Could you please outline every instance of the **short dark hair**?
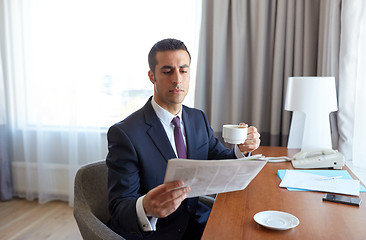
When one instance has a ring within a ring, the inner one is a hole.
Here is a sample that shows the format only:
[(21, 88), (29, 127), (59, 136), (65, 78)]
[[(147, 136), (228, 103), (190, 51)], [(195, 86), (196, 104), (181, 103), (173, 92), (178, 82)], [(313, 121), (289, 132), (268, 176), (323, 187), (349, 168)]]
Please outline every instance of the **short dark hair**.
[(179, 40), (170, 38), (166, 39), (164, 39), (156, 43), (151, 49), (148, 56), (148, 61), (150, 70), (154, 73), (155, 73), (155, 67), (157, 64), (156, 56), (157, 52), (161, 51), (178, 50), (185, 50), (188, 54), (191, 61), (191, 56), (187, 48), (183, 42)]

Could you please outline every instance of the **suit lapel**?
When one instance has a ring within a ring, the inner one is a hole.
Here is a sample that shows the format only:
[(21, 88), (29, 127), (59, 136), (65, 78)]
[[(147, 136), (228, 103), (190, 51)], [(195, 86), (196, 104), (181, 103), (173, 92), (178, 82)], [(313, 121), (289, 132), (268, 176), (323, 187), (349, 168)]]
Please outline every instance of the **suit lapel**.
[(183, 105), (182, 111), (182, 115), (184, 126), (186, 137), (187, 153), (188, 159), (191, 159), (194, 155), (193, 150), (196, 143), (194, 136), (193, 128), (193, 124), (191, 124), (189, 118), (189, 114), (187, 110), (186, 110)]
[(149, 100), (148, 102), (144, 107), (145, 123), (151, 127), (147, 130), (147, 133), (154, 143), (154, 144), (162, 155), (166, 161), (173, 158), (176, 158), (174, 151), (171, 146), (170, 142), (160, 121), (152, 107), (151, 103)]

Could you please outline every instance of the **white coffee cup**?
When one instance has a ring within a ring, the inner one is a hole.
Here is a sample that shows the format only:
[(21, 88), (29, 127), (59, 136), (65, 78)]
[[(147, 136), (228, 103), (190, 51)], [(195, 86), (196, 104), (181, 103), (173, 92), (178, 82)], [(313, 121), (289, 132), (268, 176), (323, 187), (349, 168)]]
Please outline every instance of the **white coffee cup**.
[(246, 126), (240, 125), (226, 124), (228, 125), (223, 125), (223, 130), (222, 135), (224, 139), (225, 142), (232, 144), (239, 144), (244, 143), (247, 137), (247, 133), (248, 129)]

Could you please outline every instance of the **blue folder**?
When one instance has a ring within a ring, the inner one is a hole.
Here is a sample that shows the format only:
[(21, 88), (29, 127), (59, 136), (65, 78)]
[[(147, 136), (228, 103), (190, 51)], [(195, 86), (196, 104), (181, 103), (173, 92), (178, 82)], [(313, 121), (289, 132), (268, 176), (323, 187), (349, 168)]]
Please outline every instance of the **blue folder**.
[[(347, 170), (292, 170), (294, 171), (298, 171), (307, 173), (314, 174), (327, 177), (342, 176), (342, 179), (353, 179)], [(278, 171), (278, 175), (281, 180), (284, 178), (286, 171), (286, 169), (279, 169)], [(288, 190), (293, 191), (311, 191), (306, 189), (291, 188), (287, 188)], [(366, 192), (366, 188), (360, 184), (360, 192)]]

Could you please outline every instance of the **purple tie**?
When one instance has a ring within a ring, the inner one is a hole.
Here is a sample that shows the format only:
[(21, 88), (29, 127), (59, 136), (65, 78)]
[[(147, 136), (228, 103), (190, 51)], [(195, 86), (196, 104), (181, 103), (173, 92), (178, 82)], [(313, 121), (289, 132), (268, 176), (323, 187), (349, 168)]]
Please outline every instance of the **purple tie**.
[(174, 117), (176, 118), (173, 118), (172, 122), (174, 126), (174, 136), (176, 148), (178, 156), (178, 158), (181, 158), (186, 159), (187, 157), (187, 155), (185, 146), (183, 138), (182, 133), (180, 126), (180, 121), (179, 117)]

